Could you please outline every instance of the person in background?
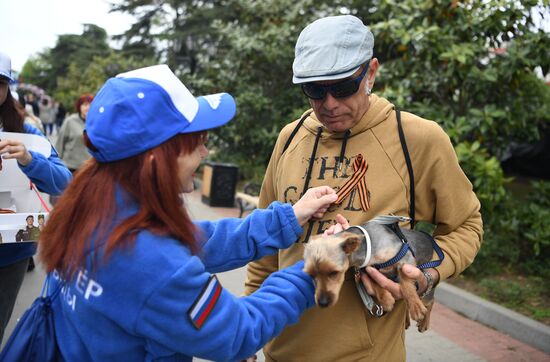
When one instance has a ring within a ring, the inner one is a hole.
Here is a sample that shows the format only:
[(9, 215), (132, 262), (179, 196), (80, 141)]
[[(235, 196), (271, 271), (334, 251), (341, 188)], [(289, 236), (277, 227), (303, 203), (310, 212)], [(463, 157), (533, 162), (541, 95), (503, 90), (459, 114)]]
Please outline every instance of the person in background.
[[(373, 53), (375, 39), (368, 27), (354, 15), (320, 18), (304, 28), (297, 40), (293, 68), (293, 83), (300, 85), (311, 106), (302, 116), (302, 122), (296, 121), (284, 127), (280, 133), (265, 175), (259, 198), (260, 208), (276, 200), (287, 202), (296, 200), (310, 187), (326, 185), (338, 190), (339, 198), (323, 219), (310, 221), (302, 238), (290, 248), (249, 265), (245, 293), (250, 296), (272, 274), (282, 266), (289, 265), (302, 258), (303, 246), (312, 235), (321, 234), (336, 221), (340, 224), (360, 225), (379, 215), (400, 215), (435, 225), (434, 237), (446, 256), (440, 266), (423, 270), (407, 264), (401, 269), (411, 279), (417, 281), (419, 295), (424, 296), (441, 281), (458, 275), (472, 262), (480, 247), (483, 233), (479, 202), (468, 179), (461, 169), (449, 138), (438, 124), (404, 111), (399, 113), (393, 104), (372, 92), (379, 64)], [(372, 316), (363, 304), (356, 289), (353, 270), (348, 271), (337, 304), (327, 309), (312, 308), (302, 316), (299, 323), (286, 329), (263, 349), (267, 361), (313, 361), (318, 362), (349, 361), (405, 361), (405, 325), (406, 307), (398, 284), (386, 278), (374, 268), (368, 267), (360, 278), (372, 295), (372, 283), (377, 283), (391, 293), (397, 301), (393, 310), (381, 318)], [(413, 172), (409, 172), (406, 156), (400, 138), (398, 121), (402, 125)], [(412, 179), (416, 196), (412, 199)]]
[[(37, 187), (40, 191), (55, 195), (61, 194), (71, 179), (71, 173), (59, 158), (54, 148), (51, 149), (51, 155), (47, 158), (41, 154), (28, 150), (22, 142), (3, 138), (0, 142), (0, 158), (5, 159), (16, 159), (20, 169)], [(10, 318), (16, 298), (31, 258), (35, 251), (35, 246), (24, 244), (15, 248), (9, 253), (0, 248), (0, 308), (0, 344), (6, 326)], [(11, 70), (11, 58), (5, 54), (0, 53), (0, 131), (33, 134), (45, 137), (40, 131), (25, 122), (26, 114), (18, 102), (13, 97), (9, 89), (9, 83), (13, 81)]]
[(66, 110), (64, 104), (61, 102), (57, 102), (56, 111), (56, 115), (55, 120), (57, 133), (60, 130), (66, 115)]
[[(16, 107), (19, 112), (23, 112), (25, 117), (23, 122), (27, 123), (38, 130), (42, 133), (44, 133), (44, 127), (42, 121), (38, 117), (34, 115), (33, 107), (25, 101), (25, 96), (18, 96), (18, 102), (16, 102)], [(12, 91), (12, 95), (14, 94)]]
[(40, 118), (44, 126), (45, 136), (52, 135), (53, 131), (54, 123), (55, 122), (54, 117), (55, 116), (54, 111), (53, 105), (51, 99), (47, 97), (43, 97), (39, 103), (40, 114)]
[(87, 151), (82, 139), (82, 137), (85, 126), (86, 119), (90, 105), (93, 99), (93, 95), (89, 94), (84, 94), (79, 97), (75, 103), (76, 113), (72, 114), (65, 119), (58, 134), (56, 144), (56, 148), (59, 154), (71, 172), (73, 173), (82, 166), (83, 163), (91, 157)]
[[(314, 285), (311, 277), (303, 272), (303, 260), (275, 274), (251, 297), (236, 298), (224, 289), (214, 274), (243, 266), (247, 262), (289, 246), (303, 233), (302, 226), (312, 217), (321, 217), (336, 197), (335, 191), (325, 186), (312, 189), (293, 205), (275, 202), (265, 210), (257, 210), (245, 219), (232, 218), (215, 221), (191, 222), (182, 194), (194, 192), (194, 172), (208, 153), (206, 146), (207, 130), (222, 126), (233, 118), (237, 109), (233, 99), (227, 92), (195, 98), (165, 64), (126, 72), (108, 80), (98, 92), (89, 110), (84, 140), (93, 158), (80, 169), (52, 212), (42, 233), (40, 256), (48, 273), (53, 276), (52, 288), (63, 287), (61, 294), (52, 304), (56, 336), (63, 360), (72, 361), (191, 361), (194, 356), (216, 361), (239, 360), (250, 355), (288, 324), (296, 322), (303, 311), (314, 304)], [(83, 293), (82, 284), (88, 284), (89, 292)]]
[(30, 110), (29, 108), (28, 113), (33, 115), (37, 117), (40, 117), (40, 109), (39, 104), (36, 97), (33, 93), (27, 93), (26, 96), (26, 104), (30, 105)]

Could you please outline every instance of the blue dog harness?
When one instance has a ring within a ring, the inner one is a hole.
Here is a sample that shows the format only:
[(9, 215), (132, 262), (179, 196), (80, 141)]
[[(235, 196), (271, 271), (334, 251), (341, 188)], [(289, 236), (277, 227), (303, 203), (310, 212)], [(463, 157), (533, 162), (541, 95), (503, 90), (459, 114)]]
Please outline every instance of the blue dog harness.
[[(404, 234), (400, 230), (397, 222), (393, 223), (384, 225), (387, 227), (399, 237), (402, 242), (402, 246), (398, 253), (392, 258), (384, 263), (375, 264), (372, 266), (378, 270), (388, 267), (396, 263), (403, 258), (408, 251), (409, 251), (415, 256), (413, 251)], [(444, 258), (444, 255), (441, 249), (432, 236), (426, 233), (425, 233), (431, 240), (433, 248), (436, 252), (440, 260), (435, 260), (418, 265), (416, 266), (422, 270), (430, 268), (434, 268), (440, 265)]]

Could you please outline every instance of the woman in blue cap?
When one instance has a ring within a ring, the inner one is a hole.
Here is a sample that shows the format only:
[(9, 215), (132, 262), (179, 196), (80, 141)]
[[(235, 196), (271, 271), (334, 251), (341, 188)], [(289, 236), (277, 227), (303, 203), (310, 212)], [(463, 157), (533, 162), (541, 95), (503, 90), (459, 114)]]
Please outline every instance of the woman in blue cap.
[(53, 303), (56, 334), (62, 357), (66, 360), (130, 361), (147, 360), (191, 361), (193, 356), (219, 361), (243, 359), (251, 355), (288, 324), (296, 322), (303, 311), (314, 304), (314, 287), (311, 277), (303, 272), (303, 260), (272, 275), (254, 295), (238, 299), (223, 288), (213, 273), (244, 266), (247, 262), (288, 247), (302, 234), (302, 226), (311, 217), (320, 217), (336, 198), (334, 190), (324, 186), (309, 190), (295, 205), (274, 203), (267, 210), (257, 210), (245, 219), (225, 219), (215, 222), (191, 222), (180, 194), (192, 192), (194, 172), (208, 152), (205, 145), (207, 130), (226, 124), (235, 114), (234, 100), (229, 94), (223, 93), (195, 98), (165, 64), (124, 73), (107, 81), (92, 102), (86, 124), (85, 141), (94, 159), (84, 165), (57, 204), (42, 234), (41, 256), (47, 271), (63, 289)]
[[(41, 191), (54, 195), (60, 194), (71, 179), (71, 174), (59, 158), (54, 148), (52, 147), (50, 156), (46, 157), (39, 153), (28, 150), (22, 141), (5, 138), (0, 140), (0, 178), (2, 160), (15, 159), (20, 169), (37, 187)], [(0, 249), (0, 310), (0, 342), (11, 315), (17, 296), (29, 264), (36, 249), (36, 243), (26, 243), (13, 245), (4, 244)], [(17, 100), (13, 97), (9, 88), (9, 84), (14, 81), (11, 70), (11, 58), (5, 54), (0, 53), (0, 131), (7, 132), (32, 134), (42, 136), (41, 132), (25, 122), (26, 113)]]

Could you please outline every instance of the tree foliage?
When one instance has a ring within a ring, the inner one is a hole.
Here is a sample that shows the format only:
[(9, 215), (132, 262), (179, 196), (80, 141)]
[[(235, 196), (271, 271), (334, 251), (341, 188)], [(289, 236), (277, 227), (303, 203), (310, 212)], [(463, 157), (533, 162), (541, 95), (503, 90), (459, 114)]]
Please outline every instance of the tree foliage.
[(125, 32), (116, 38), (123, 40), (123, 50), (130, 52), (134, 51), (147, 54), (153, 51), (157, 52), (161, 60), (170, 66), (170, 68), (181, 73), (192, 74), (198, 73), (202, 64), (198, 61), (198, 57), (206, 58), (217, 48), (216, 39), (218, 34), (211, 24), (216, 20), (231, 22), (237, 20), (237, 16), (227, 0), (173, 0), (162, 2), (151, 0), (125, 0), (112, 6), (112, 11), (126, 12), (136, 17), (136, 22)]
[(54, 47), (39, 54), (24, 65), (21, 75), (26, 82), (34, 84), (46, 90), (51, 93), (57, 88), (59, 79), (64, 77), (67, 73), (71, 64), (83, 71), (91, 62), (95, 56), (104, 57), (108, 55), (111, 49), (107, 42), (107, 34), (104, 29), (93, 24), (84, 24), (82, 35), (70, 34), (66, 34), (60, 35)]
[(138, 58), (133, 51), (128, 52), (111, 48), (108, 43), (108, 36), (104, 29), (92, 24), (84, 24), (82, 35), (68, 34), (60, 35), (54, 47), (43, 51), (26, 61), (21, 74), (23, 82), (33, 84), (45, 89), (48, 94), (53, 95), (55, 99), (63, 103), (69, 111), (74, 111), (73, 106), (77, 98), (84, 93), (95, 94), (107, 79), (119, 73), (140, 67), (156, 64), (156, 57), (145, 57), (143, 52)]
[(54, 98), (66, 105), (67, 109), (75, 111), (72, 107), (79, 96), (86, 93), (95, 94), (108, 79), (115, 76), (120, 73), (134, 69), (155, 64), (154, 60), (150, 59), (137, 59), (133, 57), (129, 57), (124, 53), (110, 50), (109, 55), (105, 57), (101, 56), (96, 56), (92, 58), (87, 66), (83, 70), (75, 63), (70, 63), (67, 75), (58, 79), (58, 86), (53, 94)]

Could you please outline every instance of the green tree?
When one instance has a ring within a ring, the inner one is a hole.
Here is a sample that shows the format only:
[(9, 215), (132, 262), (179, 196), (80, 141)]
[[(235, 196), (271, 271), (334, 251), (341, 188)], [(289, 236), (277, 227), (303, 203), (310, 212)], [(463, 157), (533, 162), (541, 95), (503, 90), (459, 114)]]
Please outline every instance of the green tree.
[(67, 75), (58, 79), (59, 84), (54, 94), (54, 98), (64, 103), (69, 111), (75, 111), (73, 106), (77, 98), (85, 93), (95, 94), (101, 87), (107, 79), (115, 76), (120, 73), (142, 67), (156, 64), (155, 59), (146, 59), (129, 57), (123, 52), (111, 50), (108, 56), (96, 56), (91, 59), (90, 63), (84, 70), (75, 62), (69, 64)]
[(107, 34), (104, 29), (93, 24), (84, 24), (82, 35), (68, 34), (64, 34), (59, 36), (54, 47), (41, 53), (35, 58), (31, 58), (29, 65), (25, 64), (21, 74), (23, 78), (29, 82), (37, 85), (44, 89), (49, 93), (54, 93), (58, 85), (58, 79), (63, 77), (68, 73), (71, 63), (81, 71), (83, 71), (87, 68), (96, 56), (103, 57), (107, 56), (110, 52), (110, 48), (107, 41)]
[(24, 65), (21, 71), (20, 76), (20, 81), (24, 83), (33, 84), (38, 86), (42, 88), (48, 84), (48, 77), (51, 67), (48, 61), (49, 55), (49, 49), (46, 49), (45, 51), (38, 53), (27, 60)]
[(199, 55), (203, 57), (214, 54), (217, 46), (216, 41), (216, 31), (211, 25), (217, 18), (229, 22), (234, 21), (238, 18), (227, 0), (212, 0), (208, 1), (186, 0), (174, 0), (162, 2), (150, 0), (125, 0), (120, 3), (112, 5), (111, 11), (125, 12), (136, 16), (136, 22), (126, 32), (116, 37), (123, 40), (123, 51), (137, 50), (148, 54), (152, 49), (156, 49), (160, 55), (159, 59), (169, 65), (171, 69), (180, 73), (194, 74), (199, 71), (201, 64), (198, 60)]

